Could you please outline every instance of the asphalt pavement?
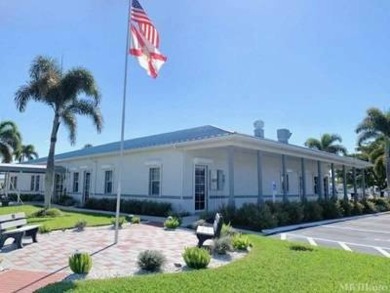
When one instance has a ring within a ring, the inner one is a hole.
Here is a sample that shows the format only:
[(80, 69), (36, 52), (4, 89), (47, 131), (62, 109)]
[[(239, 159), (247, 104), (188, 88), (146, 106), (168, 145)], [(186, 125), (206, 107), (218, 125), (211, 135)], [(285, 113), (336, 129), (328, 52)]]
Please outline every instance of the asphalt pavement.
[(378, 214), (367, 217), (352, 219), (336, 223), (325, 224), (313, 227), (283, 232), (269, 236), (287, 241), (303, 242), (315, 246), (323, 246), (341, 249), (352, 252), (366, 253), (390, 258), (390, 214)]

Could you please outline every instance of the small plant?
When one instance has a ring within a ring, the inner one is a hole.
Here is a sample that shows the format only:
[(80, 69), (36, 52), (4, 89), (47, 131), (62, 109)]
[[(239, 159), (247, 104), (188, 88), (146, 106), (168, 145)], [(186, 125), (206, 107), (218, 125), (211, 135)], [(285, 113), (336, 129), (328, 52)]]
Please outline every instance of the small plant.
[(203, 269), (207, 267), (211, 259), (211, 257), (209, 253), (206, 249), (195, 247), (187, 247), (182, 255), (184, 260), (188, 267), (195, 269)]
[(376, 205), (372, 201), (366, 200), (362, 200), (361, 203), (362, 204), (364, 208), (363, 209), (363, 213), (366, 214), (370, 214), (377, 213), (378, 211)]
[(87, 225), (87, 224), (86, 220), (78, 220), (75, 225), (75, 227), (77, 230), (78, 231), (84, 231), (84, 230)]
[(138, 259), (137, 264), (141, 270), (142, 269), (148, 271), (156, 272), (161, 270), (161, 268), (166, 261), (166, 259), (164, 255), (159, 251), (151, 250), (147, 250), (142, 252), (138, 255)]
[(40, 226), (39, 226), (38, 230), (40, 234), (43, 234), (48, 233), (52, 231), (52, 229), (46, 225), (42, 225)]
[(291, 245), (290, 248), (291, 250), (298, 251), (313, 251), (313, 248), (303, 245), (297, 244), (293, 244), (295, 245)]
[(164, 227), (170, 229), (175, 229), (180, 226), (180, 224), (179, 220), (175, 217), (169, 216), (164, 223)]
[(223, 224), (221, 230), (221, 236), (233, 236), (238, 233), (237, 232), (233, 227), (232, 227), (230, 223), (226, 224)]
[(81, 253), (77, 252), (75, 253), (69, 257), (69, 266), (72, 271), (77, 274), (88, 274), (92, 266), (92, 260), (91, 256), (87, 253)]
[(235, 250), (248, 250), (249, 247), (251, 247), (251, 244), (247, 236), (243, 236), (242, 234), (236, 234), (232, 239), (232, 245)]
[[(118, 223), (118, 227), (121, 228), (122, 228), (123, 225), (126, 221), (125, 217), (119, 217)], [(114, 227), (115, 227), (116, 222), (116, 218), (111, 218), (111, 222)]]
[(233, 251), (232, 240), (230, 236), (224, 236), (216, 239), (214, 239), (213, 246), (213, 251), (217, 253), (217, 254), (224, 255), (229, 251)]
[(55, 208), (52, 208), (48, 209), (43, 209), (39, 210), (31, 215), (30, 217), (39, 217), (37, 218), (44, 217), (53, 217), (53, 218), (62, 216), (63, 214), (59, 209)]
[(132, 224), (140, 224), (141, 220), (141, 218), (137, 216), (133, 216), (130, 221)]

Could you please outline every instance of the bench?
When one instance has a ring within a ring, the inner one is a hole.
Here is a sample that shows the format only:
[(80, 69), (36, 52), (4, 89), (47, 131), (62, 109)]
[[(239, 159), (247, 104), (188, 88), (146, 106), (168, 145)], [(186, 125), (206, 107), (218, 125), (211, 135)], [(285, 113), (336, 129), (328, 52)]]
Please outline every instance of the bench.
[(5, 241), (9, 238), (13, 238), (18, 248), (23, 248), (22, 239), (24, 237), (32, 237), (33, 242), (37, 242), (37, 234), (39, 225), (27, 225), (26, 216), (24, 212), (19, 212), (21, 213), (9, 214), (0, 216), (0, 250), (4, 245)]
[(205, 241), (209, 239), (218, 238), (220, 235), (222, 227), (223, 221), (223, 217), (218, 213), (217, 213), (214, 220), (213, 226), (206, 226), (202, 225), (198, 226), (196, 231), (196, 235), (199, 241), (198, 242), (198, 247), (202, 247), (202, 246)]

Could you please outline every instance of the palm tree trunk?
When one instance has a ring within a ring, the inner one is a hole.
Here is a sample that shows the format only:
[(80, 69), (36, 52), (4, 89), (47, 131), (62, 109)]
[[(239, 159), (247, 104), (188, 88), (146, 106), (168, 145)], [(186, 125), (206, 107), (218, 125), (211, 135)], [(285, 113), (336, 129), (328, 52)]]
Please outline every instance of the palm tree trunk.
[(60, 123), (59, 119), (60, 117), (58, 113), (56, 111), (53, 121), (51, 136), (50, 143), (50, 147), (47, 162), (45, 177), (45, 181), (44, 202), (45, 208), (50, 208), (51, 203), (51, 199), (53, 195), (54, 187), (54, 174), (55, 176), (54, 163), (55, 147), (56, 145), (57, 135)]

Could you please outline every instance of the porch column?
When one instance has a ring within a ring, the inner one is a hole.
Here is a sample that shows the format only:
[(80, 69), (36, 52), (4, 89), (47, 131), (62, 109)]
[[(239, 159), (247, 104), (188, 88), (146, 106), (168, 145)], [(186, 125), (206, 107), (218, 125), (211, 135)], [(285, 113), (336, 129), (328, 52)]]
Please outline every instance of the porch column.
[(262, 163), (263, 155), (262, 151), (257, 150), (257, 176), (258, 194), (258, 201), (257, 199), (258, 204), (264, 203), (263, 202), (263, 178), (262, 180), (263, 172)]
[(287, 195), (286, 176), (286, 158), (284, 154), (282, 156), (282, 182), (283, 196), (283, 200), (284, 202), (288, 201)]
[(335, 176), (334, 163), (331, 163), (331, 167), (332, 179), (332, 198), (335, 199), (336, 197), (336, 189)]
[(301, 172), (302, 176), (301, 174), (302, 180), (302, 199), (305, 200), (306, 200), (306, 178), (305, 163), (305, 159), (303, 158), (301, 158)]
[(366, 192), (365, 188), (366, 190), (365, 177), (365, 168), (363, 168), (362, 171), (362, 183), (363, 197), (365, 200), (366, 196)]
[(229, 206), (235, 206), (234, 193), (234, 150), (233, 146), (229, 146), (228, 149), (228, 166), (229, 186)]
[(344, 200), (348, 200), (347, 189), (347, 183), (346, 168), (344, 164), (343, 167), (343, 186), (344, 196)]
[(322, 173), (321, 162), (319, 161), (317, 161), (318, 173), (318, 198), (321, 199), (322, 199), (323, 195), (323, 178)]
[(354, 196), (354, 200), (356, 201), (358, 200), (357, 189), (357, 182), (356, 173), (356, 169), (357, 168), (353, 167), (353, 180)]

